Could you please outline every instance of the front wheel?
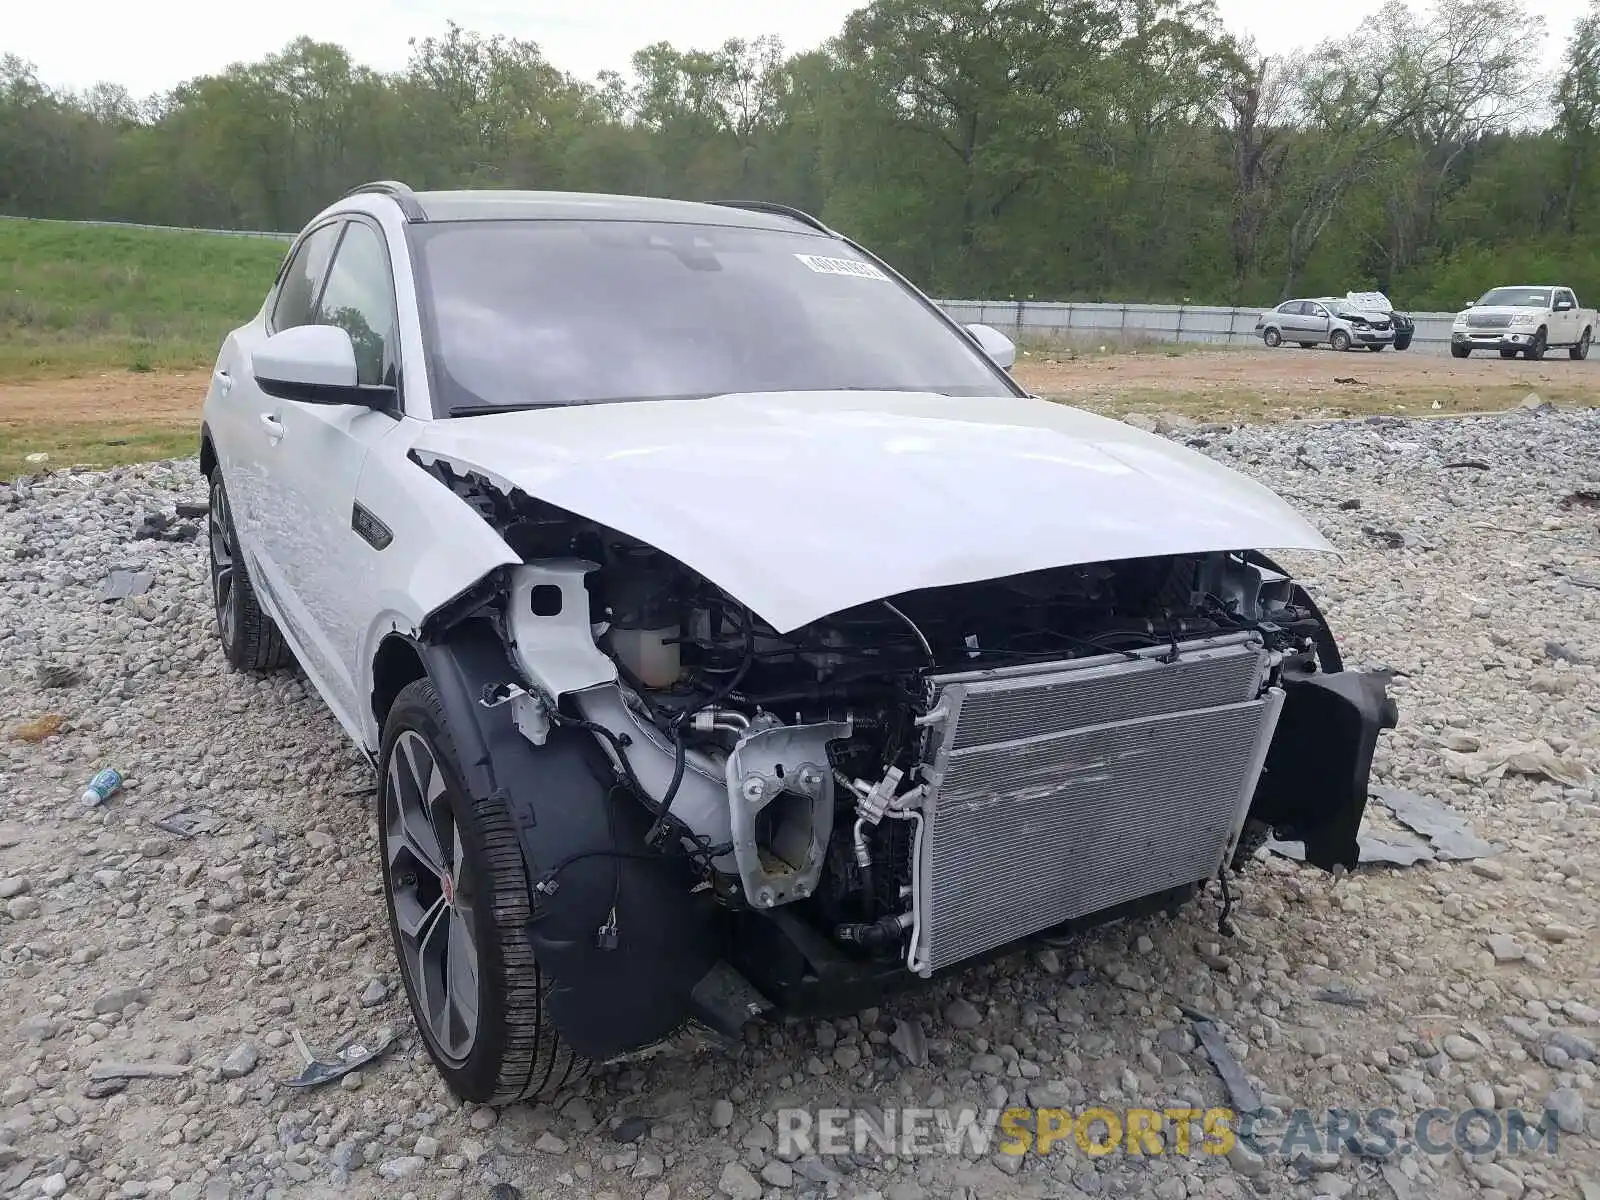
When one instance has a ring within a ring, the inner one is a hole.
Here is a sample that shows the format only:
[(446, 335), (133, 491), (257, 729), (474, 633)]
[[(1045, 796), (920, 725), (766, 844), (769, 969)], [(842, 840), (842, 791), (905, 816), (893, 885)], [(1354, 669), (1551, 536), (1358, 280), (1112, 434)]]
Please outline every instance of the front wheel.
[(1586, 358), (1590, 347), (1592, 332), (1590, 328), (1585, 328), (1577, 345), (1569, 348), (1569, 357), (1573, 360), (1582, 360)]
[(409, 683), (392, 703), (381, 744), (378, 813), (381, 866), (393, 940), (411, 1013), (429, 1055), (451, 1091), (464, 1100), (498, 1106), (550, 1093), (584, 1074), (584, 1062), (554, 1034), (546, 1007), (547, 986), (529, 944), (530, 890), (517, 833), (503, 801), (493, 796), (473, 801), (464, 788), (455, 744), (431, 679)]
[(1342, 352), (1348, 350), (1351, 345), (1351, 337), (1345, 330), (1334, 330), (1330, 338), (1330, 344), (1334, 350)]
[(287, 666), (293, 660), (273, 619), (262, 610), (242, 557), (231, 506), (220, 467), (215, 468), (211, 474), (208, 522), (209, 566), (214, 615), (225, 659), (234, 670), (267, 671)]
[(1275, 348), (1281, 345), (1282, 339), (1280, 332), (1277, 329), (1269, 328), (1263, 332), (1263, 340), (1266, 346), (1270, 348)]
[(1539, 361), (1543, 359), (1547, 344), (1547, 331), (1541, 327), (1535, 335), (1533, 340), (1523, 353), (1528, 361)]
[(1459, 359), (1465, 359), (1470, 355), (1471, 349), (1468, 345), (1452, 344), (1450, 350), (1452, 357)]
[(1404, 351), (1408, 349), (1412, 341), (1412, 337), (1409, 333), (1396, 338), (1394, 342), (1394, 348), (1398, 351)]

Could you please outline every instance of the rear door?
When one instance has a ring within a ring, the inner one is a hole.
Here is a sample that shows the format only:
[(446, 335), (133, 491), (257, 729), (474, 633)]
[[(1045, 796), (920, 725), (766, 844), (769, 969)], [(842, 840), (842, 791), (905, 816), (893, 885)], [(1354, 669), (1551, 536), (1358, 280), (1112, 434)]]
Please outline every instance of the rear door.
[[(262, 435), (266, 442), (262, 538), (264, 554), (271, 565), (281, 609), (302, 662), (347, 730), (359, 739), (361, 730), (356, 661), (365, 621), (376, 611), (363, 568), (371, 550), (352, 524), (358, 479), (371, 448), (398, 428), (403, 397), (389, 413), (357, 405), (313, 404), (265, 397)], [(358, 383), (399, 386), (400, 369), (395, 290), (387, 245), (381, 227), (365, 216), (347, 216), (330, 264), (309, 312), (309, 323), (335, 325), (348, 331), (354, 344)]]
[(1285, 341), (1295, 341), (1301, 337), (1304, 318), (1301, 311), (1302, 307), (1301, 302), (1291, 301), (1280, 305), (1278, 309), (1278, 318), (1280, 331)]

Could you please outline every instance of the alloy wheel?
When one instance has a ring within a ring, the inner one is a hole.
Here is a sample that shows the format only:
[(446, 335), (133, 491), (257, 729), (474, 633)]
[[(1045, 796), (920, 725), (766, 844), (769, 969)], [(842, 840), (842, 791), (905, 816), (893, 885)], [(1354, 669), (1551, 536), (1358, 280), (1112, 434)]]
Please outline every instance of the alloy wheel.
[(214, 608), (220, 636), (226, 647), (235, 643), (237, 622), (236, 559), (226, 492), (220, 483), (213, 486), (208, 520), (211, 578)]
[(464, 887), (464, 848), (448, 799), (444, 777), (432, 748), (421, 734), (408, 728), (398, 735), (391, 750), (385, 781), (386, 874), (399, 936), (400, 957), (427, 1035), (443, 1058), (459, 1065), (471, 1052), (478, 1033), (479, 963), (469, 886)]

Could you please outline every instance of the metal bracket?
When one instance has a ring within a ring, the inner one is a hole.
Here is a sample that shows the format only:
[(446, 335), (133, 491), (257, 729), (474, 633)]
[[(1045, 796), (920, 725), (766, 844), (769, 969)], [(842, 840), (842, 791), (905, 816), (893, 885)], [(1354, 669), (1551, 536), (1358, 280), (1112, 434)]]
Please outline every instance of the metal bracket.
[[(735, 861), (748, 901), (759, 908), (769, 908), (811, 895), (819, 879), (833, 825), (834, 780), (827, 752), (828, 742), (849, 737), (854, 726), (847, 720), (806, 725), (777, 726), (746, 734), (729, 755), (725, 767)], [(770, 840), (765, 853), (757, 842), (757, 818), (782, 797), (798, 811), (780, 814), (765, 836)]]
[(491, 709), (510, 703), (512, 707), (512, 717), (517, 730), (535, 746), (544, 746), (551, 728), (553, 705), (544, 696), (529, 691), (514, 683), (503, 685), (492, 694), (479, 699), (480, 706)]

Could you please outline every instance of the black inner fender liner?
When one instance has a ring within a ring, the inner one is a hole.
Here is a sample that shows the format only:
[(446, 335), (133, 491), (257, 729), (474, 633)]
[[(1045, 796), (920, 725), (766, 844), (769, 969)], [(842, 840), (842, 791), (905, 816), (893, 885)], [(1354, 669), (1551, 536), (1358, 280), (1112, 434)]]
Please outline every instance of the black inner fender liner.
[(479, 701), (486, 689), (517, 678), (498, 635), (486, 620), (469, 620), (418, 650), (443, 704), (474, 802), (497, 796), (505, 804), (519, 836), (534, 900), (527, 930), (540, 971), (552, 981), (545, 1002), (558, 1034), (581, 1056), (602, 1061), (660, 1040), (690, 1019), (692, 988), (723, 954), (723, 924), (708, 893), (692, 894), (687, 861), (646, 852), (643, 839), (650, 818), (637, 801), (612, 781), (610, 764), (590, 733), (554, 727), (544, 745), (535, 747), (515, 727), (510, 703), (487, 709)]
[(1279, 838), (1304, 841), (1306, 862), (1329, 871), (1339, 864), (1352, 871), (1359, 862), (1358, 832), (1367, 802), (1372, 760), (1380, 731), (1396, 727), (1397, 705), (1387, 694), (1387, 675), (1379, 672), (1322, 672), (1286, 668), (1283, 674), (1284, 704), (1249, 813), (1250, 817), (1268, 823)]

